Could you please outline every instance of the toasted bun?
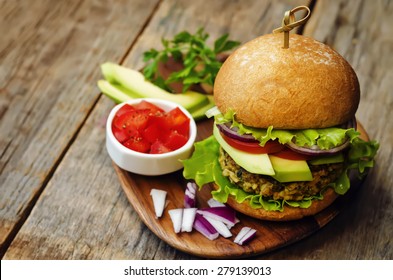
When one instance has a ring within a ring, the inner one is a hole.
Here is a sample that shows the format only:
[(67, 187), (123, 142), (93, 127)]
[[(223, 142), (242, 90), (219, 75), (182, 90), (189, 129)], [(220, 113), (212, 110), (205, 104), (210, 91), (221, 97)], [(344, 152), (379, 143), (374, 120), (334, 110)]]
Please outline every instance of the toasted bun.
[[(251, 208), (248, 201), (241, 203), (236, 202), (231, 196), (228, 197), (227, 204), (235, 210), (248, 216), (258, 219), (262, 220), (277, 221), (286, 221), (297, 220), (307, 216), (311, 216), (316, 214), (326, 208), (333, 203), (338, 196), (332, 188), (328, 188), (323, 194), (324, 198), (321, 200), (314, 200), (309, 208), (292, 207), (287, 205), (284, 206), (284, 210), (282, 212), (278, 211), (267, 211), (262, 208), (258, 209)], [(213, 184), (214, 189), (218, 189), (217, 185)]]
[(238, 121), (250, 126), (264, 128), (271, 126), (280, 129), (298, 129), (330, 127), (344, 123), (354, 116), (358, 106), (360, 96), (359, 83), (356, 75), (352, 68), (346, 60), (328, 46), (310, 38), (294, 34), (290, 35), (289, 49), (283, 49), (283, 34), (269, 34), (257, 38), (245, 44), (230, 55), (221, 68), (216, 78), (214, 86), (214, 101), (222, 113), (230, 109), (234, 110)]

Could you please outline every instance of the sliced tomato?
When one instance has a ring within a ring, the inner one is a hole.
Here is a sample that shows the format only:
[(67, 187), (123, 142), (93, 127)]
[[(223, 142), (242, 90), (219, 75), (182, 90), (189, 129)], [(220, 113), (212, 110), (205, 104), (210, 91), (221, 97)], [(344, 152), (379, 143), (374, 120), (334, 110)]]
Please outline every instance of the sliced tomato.
[(141, 102), (135, 105), (134, 104), (135, 109), (139, 109), (143, 110), (145, 109), (149, 109), (152, 114), (160, 113), (164, 113), (164, 110), (157, 106), (147, 101), (143, 100)]
[(181, 134), (187, 137), (188, 137), (189, 133), (189, 128), (190, 120), (177, 106), (176, 108), (167, 113), (167, 121), (170, 126), (172, 130), (176, 130)]
[(187, 137), (179, 133), (178, 131), (174, 130), (169, 134), (167, 141), (165, 142), (165, 146), (171, 149), (171, 150), (175, 150), (178, 149), (187, 143), (188, 139)]
[(268, 141), (264, 146), (260, 146), (258, 142), (247, 142), (234, 139), (227, 136), (221, 133), (221, 135), (228, 144), (237, 149), (250, 153), (255, 153), (253, 154), (262, 153), (276, 153), (280, 151), (286, 147), (277, 141)]
[(172, 151), (172, 150), (165, 146), (161, 141), (157, 140), (151, 145), (150, 152), (152, 154), (157, 154), (166, 153)]
[(151, 144), (145, 139), (144, 139), (141, 137), (131, 137), (123, 143), (124, 146), (135, 151), (139, 152), (146, 153), (150, 151)]
[(276, 153), (271, 154), (273, 155), (282, 158), (292, 160), (310, 160), (316, 157), (314, 156), (298, 153), (288, 148), (286, 148)]

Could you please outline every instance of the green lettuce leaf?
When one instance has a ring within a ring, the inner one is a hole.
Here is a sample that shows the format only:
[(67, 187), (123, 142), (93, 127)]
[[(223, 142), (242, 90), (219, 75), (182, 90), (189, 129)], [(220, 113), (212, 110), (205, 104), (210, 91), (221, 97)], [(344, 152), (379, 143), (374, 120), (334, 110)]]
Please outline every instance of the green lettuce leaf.
[(261, 146), (265, 145), (268, 140), (277, 140), (282, 144), (286, 144), (292, 141), (297, 145), (303, 147), (310, 147), (316, 145), (321, 149), (327, 150), (344, 143), (348, 138), (351, 140), (358, 137), (359, 133), (352, 128), (346, 129), (335, 127), (319, 129), (291, 130), (274, 129), (272, 125), (266, 129), (250, 127), (236, 121), (235, 114), (233, 111), (229, 110), (226, 114), (219, 114), (215, 116), (216, 123), (222, 123), (231, 122), (233, 127), (238, 127), (238, 134), (252, 134), (256, 139), (260, 141)]

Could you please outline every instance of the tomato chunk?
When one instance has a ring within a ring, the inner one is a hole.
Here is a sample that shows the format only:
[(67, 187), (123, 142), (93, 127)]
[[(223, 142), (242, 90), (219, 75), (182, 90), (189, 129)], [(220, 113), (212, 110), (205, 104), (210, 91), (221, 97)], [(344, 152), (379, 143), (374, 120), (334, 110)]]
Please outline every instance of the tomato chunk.
[(143, 109), (141, 110), (137, 110), (129, 111), (117, 117), (115, 117), (113, 123), (116, 128), (121, 129), (125, 129), (132, 128), (137, 130), (144, 129), (147, 125), (149, 117), (149, 112), (151, 111), (147, 109)]
[(229, 137), (222, 133), (221, 134), (221, 135), (228, 144), (237, 149), (250, 153), (258, 154), (265, 153), (269, 154), (273, 153), (277, 153), (285, 148), (285, 146), (281, 144), (277, 141), (268, 141), (265, 145), (264, 147), (260, 146), (258, 142), (248, 142), (242, 141)]
[(168, 139), (165, 143), (165, 146), (171, 149), (171, 150), (175, 150), (178, 149), (187, 143), (188, 139), (187, 137), (181, 134), (176, 130), (173, 130), (169, 135)]
[(122, 115), (131, 111), (134, 111), (135, 109), (132, 105), (126, 104), (125, 104), (116, 112), (116, 116), (118, 117)]
[(113, 125), (112, 126), (112, 131), (115, 137), (120, 143), (124, 143), (127, 140), (132, 137), (136, 137), (139, 133), (138, 132), (135, 128), (127, 127), (129, 128), (120, 128), (120, 129)]
[(167, 121), (170, 125), (172, 130), (176, 130), (181, 134), (188, 137), (189, 134), (190, 120), (178, 107), (168, 112), (167, 117)]
[(164, 145), (161, 141), (157, 140), (151, 146), (150, 153), (153, 154), (159, 154), (166, 153), (172, 151), (172, 150)]
[(142, 138), (143, 137), (131, 137), (123, 143), (124, 146), (135, 151), (145, 153), (149, 152), (150, 148), (150, 144), (147, 140)]
[(134, 106), (135, 109), (149, 109), (152, 114), (160, 113), (164, 113), (164, 110), (157, 106), (151, 103), (144, 100), (139, 103), (135, 105)]

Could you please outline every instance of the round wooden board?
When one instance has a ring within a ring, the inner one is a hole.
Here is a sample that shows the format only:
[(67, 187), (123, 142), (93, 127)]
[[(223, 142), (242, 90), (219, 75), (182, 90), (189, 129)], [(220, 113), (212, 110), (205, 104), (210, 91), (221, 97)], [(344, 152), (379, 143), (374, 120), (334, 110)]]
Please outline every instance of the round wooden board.
[[(226, 239), (220, 236), (218, 239), (211, 241), (195, 230), (193, 232), (176, 234), (167, 210), (183, 207), (184, 192), (187, 181), (183, 177), (181, 171), (161, 176), (142, 176), (125, 171), (114, 164), (115, 170), (128, 199), (133, 207), (147, 227), (161, 239), (173, 247), (184, 252), (201, 257), (208, 258), (228, 259), (245, 258), (264, 253), (283, 247), (307, 237), (331, 221), (342, 209), (345, 205), (345, 201), (351, 197), (354, 190), (362, 183), (358, 180), (351, 178), (351, 192), (337, 199), (333, 204), (316, 215), (304, 218), (296, 221), (280, 222), (261, 221), (238, 213), (239, 222), (231, 230), (233, 236)], [(162, 217), (156, 219), (150, 192), (152, 188), (161, 189), (167, 191), (167, 206)], [(257, 229), (257, 236), (249, 244), (242, 246), (236, 244), (232, 241), (243, 226), (248, 226)], [(212, 120), (206, 120), (198, 123), (198, 141), (212, 135)], [(211, 186), (207, 185), (197, 192), (197, 207), (207, 207), (207, 201), (211, 196)], [(368, 140), (368, 135), (359, 123), (358, 127), (363, 139)]]

